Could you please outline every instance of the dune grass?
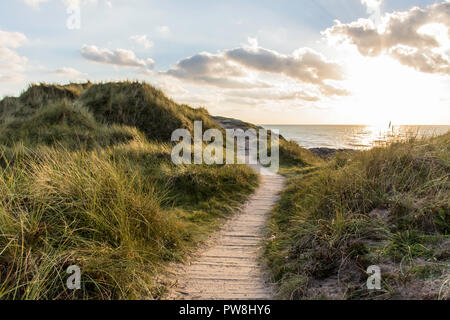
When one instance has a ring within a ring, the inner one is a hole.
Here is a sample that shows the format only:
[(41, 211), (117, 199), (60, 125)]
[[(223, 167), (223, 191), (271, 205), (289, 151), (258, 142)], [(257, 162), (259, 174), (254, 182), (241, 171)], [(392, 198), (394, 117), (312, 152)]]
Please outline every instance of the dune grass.
[[(270, 225), (271, 238), (266, 247), (266, 257), (275, 279), (279, 284), (279, 297), (285, 299), (320, 299), (324, 298), (341, 299), (449, 299), (450, 244), (449, 240), (450, 224), (450, 133), (440, 137), (395, 142), (369, 150), (349, 155), (341, 155), (310, 170), (303, 169), (293, 174), (278, 206), (274, 209)], [(382, 273), (382, 291), (368, 292), (366, 285), (366, 268), (371, 265), (380, 265)]]
[[(174, 166), (170, 156), (172, 146), (167, 133), (175, 126), (190, 128), (190, 120), (204, 119), (211, 126), (217, 126), (205, 110), (199, 110), (174, 103), (159, 91), (145, 84), (125, 82), (112, 84), (95, 84), (56, 86), (40, 84), (32, 86), (18, 98), (7, 98), (0, 103), (0, 257), (0, 299), (157, 299), (165, 292), (165, 285), (158, 278), (168, 261), (181, 261), (190, 250), (239, 206), (257, 185), (258, 176), (246, 166)], [(66, 267), (77, 264), (82, 270), (82, 290), (73, 291), (66, 289)]]
[(202, 120), (205, 130), (212, 128), (218, 128), (217, 124), (211, 119), (207, 111), (202, 108), (194, 109), (186, 105), (180, 105), (165, 96), (163, 92), (145, 83), (131, 82), (121, 82), (115, 83), (96, 84), (89, 87), (80, 97), (79, 102), (93, 113), (97, 121), (102, 123), (127, 125), (135, 127), (146, 135), (149, 139), (161, 141), (169, 141), (174, 130), (182, 128), (193, 130), (193, 120)]
[(129, 141), (139, 133), (135, 128), (121, 125), (107, 125), (97, 122), (92, 114), (84, 107), (79, 105), (77, 106), (67, 100), (61, 100), (53, 102), (38, 109), (32, 114), (25, 117), (10, 116), (5, 118), (0, 128), (0, 144), (7, 146), (12, 146), (19, 142), (31, 147), (41, 145), (52, 146), (57, 145), (61, 145), (72, 150), (81, 149), (92, 149), (96, 147), (104, 147)]

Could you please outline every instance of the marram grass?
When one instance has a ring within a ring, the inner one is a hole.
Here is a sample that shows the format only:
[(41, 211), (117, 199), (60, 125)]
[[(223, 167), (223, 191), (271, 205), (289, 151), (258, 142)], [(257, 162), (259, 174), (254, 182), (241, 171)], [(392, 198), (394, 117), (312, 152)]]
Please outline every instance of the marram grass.
[[(309, 170), (299, 171), (291, 177), (278, 206), (274, 209), (270, 225), (271, 240), (267, 241), (266, 256), (275, 280), (279, 283), (279, 297), (286, 299), (389, 299), (449, 299), (450, 241), (450, 133), (443, 136), (426, 139), (409, 138), (405, 141), (394, 141), (370, 150), (347, 155), (342, 154)], [(382, 273), (382, 291), (368, 292), (366, 284), (367, 276), (366, 271), (370, 265), (380, 265)]]
[[(33, 85), (18, 98), (5, 98), (0, 104), (0, 299), (158, 299), (165, 291), (165, 286), (158, 279), (168, 262), (182, 260), (190, 250), (241, 204), (257, 185), (257, 174), (245, 166), (173, 166), (170, 155), (172, 146), (168, 138), (174, 125), (190, 129), (192, 120), (203, 120), (210, 126), (218, 126), (204, 110), (176, 104), (154, 88), (145, 84), (124, 82), (111, 84), (59, 85)], [(82, 289), (74, 291), (66, 289), (67, 267), (76, 264), (82, 269)]]

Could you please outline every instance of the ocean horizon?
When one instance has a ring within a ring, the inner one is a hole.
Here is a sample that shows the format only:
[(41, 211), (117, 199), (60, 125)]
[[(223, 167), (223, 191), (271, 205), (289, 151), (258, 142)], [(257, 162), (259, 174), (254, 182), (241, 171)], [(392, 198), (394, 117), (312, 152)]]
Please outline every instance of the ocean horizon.
[(389, 127), (389, 126), (353, 125), (286, 125), (264, 124), (262, 127), (266, 129), (279, 130), (280, 134), (287, 140), (295, 142), (305, 148), (323, 148), (346, 149), (368, 149), (387, 141), (394, 136), (398, 138), (417, 137), (427, 137), (441, 135), (450, 131), (450, 125), (400, 125)]

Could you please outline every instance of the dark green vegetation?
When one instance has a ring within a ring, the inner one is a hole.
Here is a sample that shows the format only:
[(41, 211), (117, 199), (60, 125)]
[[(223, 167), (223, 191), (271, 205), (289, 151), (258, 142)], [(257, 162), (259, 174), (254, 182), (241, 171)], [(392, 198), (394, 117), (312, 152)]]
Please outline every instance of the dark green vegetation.
[[(146, 84), (125, 82), (103, 84), (33, 85), (18, 98), (6, 98), (0, 102), (0, 299), (100, 299), (159, 298), (166, 288), (157, 279), (167, 262), (178, 261), (241, 203), (257, 184), (257, 175), (245, 166), (176, 166), (172, 164), (170, 137), (173, 130), (179, 128), (192, 129), (192, 120), (202, 120), (205, 128), (218, 127), (206, 111), (177, 104), (169, 99), (160, 91)], [(82, 270), (82, 290), (70, 291), (65, 288), (67, 266), (77, 264)]]
[[(271, 239), (266, 246), (266, 257), (279, 287), (280, 298), (291, 299), (450, 299), (450, 238), (450, 133), (443, 136), (422, 140), (413, 138), (353, 154), (341, 154), (328, 161), (320, 163), (310, 160), (295, 170), (292, 166), (283, 170), (290, 178), (279, 204), (274, 210), (270, 225)], [(367, 266), (380, 265), (382, 274), (382, 291), (368, 292), (366, 284)]]

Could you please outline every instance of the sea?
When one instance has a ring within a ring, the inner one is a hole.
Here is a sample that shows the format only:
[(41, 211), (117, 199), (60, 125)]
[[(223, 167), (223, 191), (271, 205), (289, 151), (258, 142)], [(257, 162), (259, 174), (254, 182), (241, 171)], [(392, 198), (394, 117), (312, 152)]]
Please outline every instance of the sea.
[(434, 125), (418, 126), (405, 125), (401, 126), (389, 126), (347, 125), (261, 125), (268, 130), (272, 130), (277, 129), (284, 138), (290, 141), (293, 141), (306, 148), (323, 148), (346, 149), (368, 149), (387, 142), (394, 139), (406, 139), (410, 137), (427, 137), (441, 135), (450, 131), (450, 125), (442, 125), (438, 126)]

